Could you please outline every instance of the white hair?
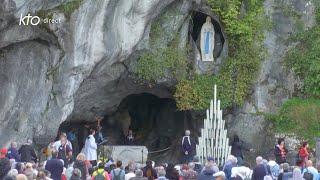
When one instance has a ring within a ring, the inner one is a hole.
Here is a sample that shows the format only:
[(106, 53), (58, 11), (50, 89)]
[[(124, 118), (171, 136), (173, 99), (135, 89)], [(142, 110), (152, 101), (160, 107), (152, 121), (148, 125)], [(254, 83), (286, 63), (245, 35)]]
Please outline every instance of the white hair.
[(256, 157), (256, 162), (257, 164), (261, 164), (263, 162), (263, 158), (261, 156), (257, 156), (259, 157)]
[(190, 130), (186, 130), (185, 133), (186, 136), (189, 136), (191, 134)]

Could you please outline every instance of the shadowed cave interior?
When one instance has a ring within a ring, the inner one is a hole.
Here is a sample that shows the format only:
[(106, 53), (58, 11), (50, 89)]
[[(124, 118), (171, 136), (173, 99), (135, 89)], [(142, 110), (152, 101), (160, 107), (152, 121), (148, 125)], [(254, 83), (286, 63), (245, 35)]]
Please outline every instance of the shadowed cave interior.
[[(133, 131), (135, 139), (132, 145), (145, 146), (148, 148), (149, 152), (161, 150), (169, 148), (170, 149), (161, 153), (149, 155), (149, 159), (153, 159), (163, 163), (169, 159), (179, 161), (180, 155), (180, 144), (181, 138), (184, 134), (185, 129), (190, 129), (196, 137), (197, 135), (197, 130), (201, 121), (198, 121), (193, 118), (193, 112), (189, 111), (177, 111), (175, 100), (168, 98), (160, 98), (152, 94), (146, 93), (142, 93), (140, 94), (131, 94), (123, 99), (118, 107), (117, 111), (112, 114), (104, 116), (104, 117), (101, 123), (103, 136), (108, 140), (107, 145), (127, 145), (124, 134), (130, 129)], [(79, 151), (82, 148), (86, 137), (88, 133), (86, 128), (83, 127), (87, 124), (94, 127), (95, 123), (84, 120), (80, 122), (71, 120), (61, 124), (59, 132), (67, 132), (74, 128), (78, 137), (77, 139), (79, 143)]]

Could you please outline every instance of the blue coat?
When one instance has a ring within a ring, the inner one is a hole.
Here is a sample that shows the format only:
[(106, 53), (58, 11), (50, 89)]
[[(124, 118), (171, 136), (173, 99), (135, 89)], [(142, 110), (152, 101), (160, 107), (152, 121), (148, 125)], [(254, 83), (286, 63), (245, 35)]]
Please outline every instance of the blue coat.
[(18, 150), (15, 148), (9, 148), (7, 154), (7, 158), (11, 159), (15, 159), (16, 162), (20, 162), (21, 160), (20, 161), (20, 156)]

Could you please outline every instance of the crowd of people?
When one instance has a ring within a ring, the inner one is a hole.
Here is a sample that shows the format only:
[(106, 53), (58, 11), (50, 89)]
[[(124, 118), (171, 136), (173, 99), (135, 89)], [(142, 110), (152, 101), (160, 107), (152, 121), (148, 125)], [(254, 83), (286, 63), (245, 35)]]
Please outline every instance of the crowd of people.
[(98, 161), (97, 154), (97, 143), (95, 139), (95, 129), (90, 129), (89, 136), (86, 138), (83, 149), (77, 155), (73, 154), (72, 144), (68, 139), (67, 133), (61, 133), (58, 140), (50, 144), (46, 153), (46, 159), (40, 162), (30, 140), (18, 148), (17, 142), (12, 142), (9, 148), (1, 148), (0, 153), (0, 180), (51, 180), (130, 180), (197, 180), (244, 180), (248, 179), (257, 180), (273, 180), (277, 179), (282, 180), (320, 180), (320, 164), (314, 165), (309, 158), (308, 143), (304, 142), (297, 153), (297, 163), (293, 166), (288, 164), (286, 158), (288, 151), (285, 146), (284, 139), (279, 139), (277, 144), (274, 149), (274, 153), (267, 157), (256, 156), (256, 165), (252, 168), (244, 166), (244, 160), (243, 151), (254, 151), (245, 147), (239, 137), (235, 136), (232, 145), (231, 155), (225, 160), (225, 164), (220, 167), (215, 163), (216, 159), (213, 157), (206, 158), (206, 163), (201, 164), (198, 157), (194, 155), (194, 142), (190, 136), (190, 131), (186, 131), (181, 143), (184, 158), (182, 163), (175, 165), (171, 163), (163, 163), (159, 164), (149, 160), (144, 165), (131, 161), (127, 164), (123, 165), (121, 161), (114, 161), (111, 157), (104, 162)]

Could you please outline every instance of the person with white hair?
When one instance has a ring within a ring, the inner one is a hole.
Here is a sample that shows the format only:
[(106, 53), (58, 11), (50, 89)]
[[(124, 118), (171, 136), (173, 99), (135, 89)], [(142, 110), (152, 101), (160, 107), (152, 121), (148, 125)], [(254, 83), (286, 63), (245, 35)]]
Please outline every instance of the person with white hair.
[(237, 167), (237, 158), (235, 156), (231, 155), (230, 154), (227, 158), (226, 162), (223, 168), (223, 171), (225, 175), (226, 179), (229, 179), (227, 180), (231, 179), (231, 176), (232, 168)]
[(13, 159), (17, 162), (20, 162), (20, 158), (17, 147), (17, 143), (15, 142), (11, 142), (11, 145), (9, 149), (8, 148), (7, 156), (9, 159)]
[(265, 176), (271, 175), (271, 173), (270, 169), (267, 165), (263, 163), (264, 161), (262, 157), (260, 156), (259, 155), (256, 159), (256, 164), (257, 164), (255, 168), (253, 170), (252, 178), (250, 179), (255, 180), (262, 180), (266, 177)]
[(197, 179), (200, 180), (215, 180), (215, 177), (213, 177), (213, 173), (214, 175), (215, 173), (213, 169), (213, 164), (209, 162), (205, 165), (205, 166), (203, 171), (198, 175)]
[(183, 163), (187, 163), (192, 162), (193, 158), (195, 154), (195, 142), (190, 136), (190, 130), (186, 130), (185, 132), (185, 136), (183, 136), (181, 143), (182, 143), (183, 159)]

